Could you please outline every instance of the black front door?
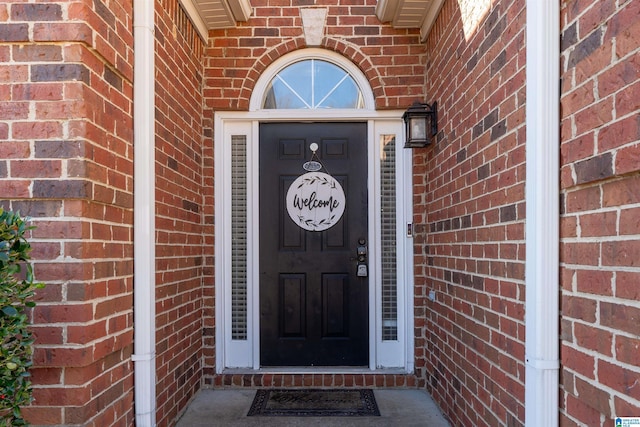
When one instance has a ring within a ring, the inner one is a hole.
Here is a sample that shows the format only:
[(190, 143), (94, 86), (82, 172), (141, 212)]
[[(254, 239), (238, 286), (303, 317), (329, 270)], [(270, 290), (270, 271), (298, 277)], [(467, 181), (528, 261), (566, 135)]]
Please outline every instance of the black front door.
[[(368, 309), (368, 277), (357, 274), (357, 249), (367, 238), (368, 225), (367, 160), (367, 123), (268, 123), (260, 125), (260, 348), (261, 366), (365, 366), (369, 364)], [(322, 172), (328, 173), (342, 185), (345, 194), (346, 206), (342, 219), (325, 231), (309, 231), (300, 227), (289, 217), (286, 207), (286, 194), (292, 182), (306, 172), (301, 166), (311, 158), (311, 143), (318, 144), (317, 155), (324, 168)]]

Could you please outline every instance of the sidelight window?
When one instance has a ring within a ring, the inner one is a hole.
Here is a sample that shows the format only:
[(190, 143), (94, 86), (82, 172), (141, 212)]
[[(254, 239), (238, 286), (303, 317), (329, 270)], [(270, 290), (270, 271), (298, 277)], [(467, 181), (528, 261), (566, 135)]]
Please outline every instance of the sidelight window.
[(232, 217), (231, 222), (232, 245), (231, 243), (232, 277), (231, 298), (232, 302), (231, 317), (232, 340), (247, 340), (247, 220), (247, 162), (246, 149), (247, 143), (245, 135), (233, 135), (231, 139), (232, 143), (231, 166), (231, 198)]
[(381, 135), (381, 144), (380, 169), (381, 231), (381, 250), (382, 292), (382, 340), (397, 340), (398, 336), (397, 319), (398, 312), (397, 299), (397, 245), (396, 226), (397, 222), (396, 203), (396, 140), (395, 135)]

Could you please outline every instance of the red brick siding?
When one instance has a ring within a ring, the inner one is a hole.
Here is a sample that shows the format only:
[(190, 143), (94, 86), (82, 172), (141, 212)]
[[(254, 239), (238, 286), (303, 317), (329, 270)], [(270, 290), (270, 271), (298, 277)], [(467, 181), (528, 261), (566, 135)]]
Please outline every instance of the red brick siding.
[[(524, 421), (524, 261), (525, 97), (525, 1), (494, 1), (473, 27), (469, 7), (473, 3), (448, 0), (445, 4), (427, 40), (427, 102), (438, 101), (439, 134), (435, 146), (414, 151), (414, 181), (416, 348), (416, 375), (455, 425), (522, 425)], [(428, 299), (429, 291), (436, 291), (435, 302)]]
[(33, 376), (35, 403), (24, 411), (27, 419), (34, 424), (55, 424), (92, 426), (131, 425), (133, 418), (133, 378), (131, 374), (133, 265), (132, 234), (132, 39), (131, 2), (115, 0), (107, 8), (100, 2), (6, 2), (0, 6), (0, 178), (1, 206), (32, 216), (37, 227), (32, 237), (36, 279), (46, 282), (47, 287), (37, 295), (38, 306), (33, 312), (34, 332), (36, 336)]
[(161, 0), (156, 3), (156, 259), (156, 311), (157, 425), (162, 427), (171, 425), (201, 385), (203, 364), (202, 340), (204, 308), (203, 287), (213, 288), (212, 272), (205, 273), (203, 258), (213, 252), (211, 231), (202, 227), (205, 216), (204, 201), (207, 196), (210, 201), (214, 186), (205, 187), (205, 177), (203, 173), (204, 155), (212, 140), (203, 138), (203, 58), (204, 44), (197, 34), (176, 0)]
[[(0, 6), (0, 15), (7, 21), (0, 33), (4, 81), (1, 88), (5, 124), (1, 129), (3, 160), (0, 167), (2, 193), (13, 200), (3, 200), (3, 205), (35, 217), (34, 250), (37, 277), (47, 282), (34, 314), (37, 343), (34, 376), (36, 404), (26, 412), (35, 424), (130, 425), (133, 419), (132, 334), (133, 289), (132, 232), (133, 215), (132, 26), (132, 3), (111, 1), (108, 6), (100, 2), (68, 3), (9, 4)], [(174, 1), (157, 2), (157, 108), (157, 313), (158, 425), (169, 425), (199, 387), (202, 373), (202, 285), (208, 283), (212, 288), (212, 270), (208, 270), (209, 280), (204, 279), (203, 258), (204, 244), (213, 240), (202, 228), (203, 198), (213, 191), (203, 192), (202, 65), (203, 45)]]
[(307, 374), (226, 374), (216, 375), (213, 382), (216, 388), (231, 388), (248, 387), (252, 388), (271, 387), (343, 387), (347, 388), (354, 387), (389, 388), (416, 388), (418, 379), (412, 374), (381, 374), (377, 373), (365, 374), (319, 374), (309, 373)]
[(562, 364), (561, 413), (562, 425), (611, 425), (614, 416), (636, 416), (640, 411), (640, 397), (637, 380), (640, 376), (640, 294), (637, 289), (640, 278), (640, 229), (638, 220), (640, 211), (640, 79), (640, 21), (640, 4), (636, 1), (611, 2), (593, 1), (567, 1), (561, 3), (562, 54), (561, 61), (562, 78), (561, 171), (562, 210), (561, 223), (561, 267), (562, 301), (561, 360)]
[[(307, 1), (253, 0), (254, 17), (234, 29), (212, 31), (209, 46), (201, 47), (174, 0), (156, 1), (157, 72), (157, 311), (158, 425), (170, 425), (200, 384), (203, 373), (213, 386), (323, 386), (426, 387), (456, 425), (521, 425), (524, 420), (524, 89), (525, 78), (524, 1), (495, 1), (472, 32), (463, 31), (467, 2), (448, 0), (426, 44), (420, 44), (417, 30), (394, 30), (376, 20), (374, 0), (327, 1), (329, 14), (323, 47), (343, 54), (360, 67), (371, 83), (378, 108), (405, 108), (416, 99), (439, 102), (440, 132), (436, 146), (414, 152), (416, 295), (416, 375), (214, 375), (213, 212), (213, 112), (224, 109), (246, 109), (257, 78), (276, 57), (305, 46), (298, 9)], [(48, 283), (33, 314), (37, 339), (34, 378), (36, 403), (25, 412), (33, 424), (133, 425), (132, 326), (132, 173), (132, 5), (130, 0), (72, 2), (0, 3), (0, 205), (33, 216), (38, 227), (33, 236), (37, 278)], [(638, 415), (640, 399), (634, 380), (638, 377), (640, 246), (638, 218), (640, 211), (638, 40), (638, 1), (600, 2), (562, 2), (562, 293), (562, 356), (561, 413), (563, 425), (605, 425), (613, 415)], [(427, 300), (429, 290), (436, 290), (436, 302)]]
[[(424, 46), (420, 44), (418, 30), (393, 30), (390, 25), (380, 23), (375, 14), (376, 0), (317, 0), (312, 6), (327, 8), (327, 20), (324, 38), (320, 47), (340, 53), (357, 65), (367, 77), (373, 90), (377, 108), (405, 108), (414, 101), (423, 97), (425, 84), (423, 71), (425, 58)], [(212, 31), (210, 45), (207, 50), (208, 61), (205, 77), (205, 95), (207, 107), (213, 110), (246, 110), (254, 86), (261, 73), (276, 59), (289, 52), (306, 47), (299, 9), (308, 3), (300, 0), (277, 1), (271, 0), (253, 0), (252, 4), (254, 12), (248, 22), (239, 24), (237, 28)]]

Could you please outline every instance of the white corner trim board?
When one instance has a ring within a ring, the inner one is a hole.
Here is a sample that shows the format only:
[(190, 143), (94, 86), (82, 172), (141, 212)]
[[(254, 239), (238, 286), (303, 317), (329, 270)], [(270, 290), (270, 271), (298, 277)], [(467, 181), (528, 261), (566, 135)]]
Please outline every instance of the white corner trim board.
[(155, 193), (148, 188), (154, 188), (155, 178), (155, 123), (154, 112), (155, 80), (148, 76), (154, 76), (154, 3), (147, 0), (135, 0), (134, 6), (134, 246), (134, 354), (131, 358), (134, 363), (134, 391), (136, 427), (154, 427), (156, 423), (155, 350)]
[(558, 426), (559, 345), (558, 341), (559, 315), (559, 62), (560, 55), (559, 48), (559, 15), (560, 3), (554, 0), (526, 0), (526, 47), (527, 53), (526, 80), (526, 244), (525, 285), (526, 289), (525, 316), (526, 337), (525, 342), (525, 426)]

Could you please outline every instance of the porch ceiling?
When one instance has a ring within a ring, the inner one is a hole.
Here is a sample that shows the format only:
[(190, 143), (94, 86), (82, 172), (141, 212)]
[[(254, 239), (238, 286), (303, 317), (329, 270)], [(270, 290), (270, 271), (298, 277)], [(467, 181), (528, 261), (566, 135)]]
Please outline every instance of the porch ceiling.
[(208, 30), (215, 29), (234, 27), (238, 21), (247, 21), (252, 13), (252, 8), (250, 0), (179, 0), (200, 34), (205, 39), (209, 38), (207, 37)]
[[(190, 17), (202, 38), (207, 39), (209, 30), (214, 29), (234, 27), (238, 21), (247, 21), (253, 12), (250, 0), (179, 0), (183, 7)], [(420, 28), (421, 38), (425, 40), (445, 0), (378, 0), (376, 14), (382, 22), (391, 22), (395, 28)]]
[(445, 0), (379, 0), (376, 9), (376, 14), (382, 22), (391, 22), (395, 28), (420, 28), (421, 37), (422, 41), (426, 38)]

